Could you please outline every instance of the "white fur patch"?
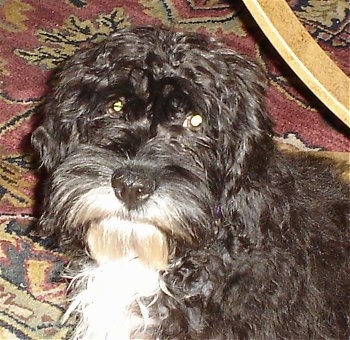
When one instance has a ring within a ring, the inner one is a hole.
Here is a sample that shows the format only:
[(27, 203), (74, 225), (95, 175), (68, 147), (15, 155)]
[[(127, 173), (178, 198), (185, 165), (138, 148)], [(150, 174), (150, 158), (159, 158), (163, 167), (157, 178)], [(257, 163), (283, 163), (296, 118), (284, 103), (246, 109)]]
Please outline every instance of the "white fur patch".
[(157, 298), (157, 293), (160, 289), (159, 278), (158, 271), (146, 265), (136, 258), (129, 258), (125, 257), (123, 258), (104, 262), (94, 266), (87, 267), (74, 277), (71, 284), (73, 289), (77, 288), (76, 296), (73, 299), (64, 317), (64, 322), (73, 312), (79, 314), (79, 321), (74, 332), (73, 339), (120, 340), (129, 339), (136, 335), (136, 338), (147, 338), (146, 332), (147, 326), (155, 322), (148, 314), (147, 306), (143, 305), (140, 300), (141, 297), (152, 297)]
[(168, 248), (165, 235), (154, 225), (146, 223), (137, 223), (115, 217), (109, 217), (97, 223), (92, 223), (87, 234), (87, 240), (89, 254), (96, 263), (88, 265), (72, 278), (71, 289), (73, 298), (64, 318), (64, 322), (72, 314), (77, 314), (79, 320), (72, 339), (114, 339), (147, 338), (147, 326), (156, 323), (149, 314), (148, 307), (141, 302), (142, 298), (151, 298), (150, 301), (154, 302), (160, 289), (164, 286), (160, 280), (159, 271), (166, 268), (168, 260)]

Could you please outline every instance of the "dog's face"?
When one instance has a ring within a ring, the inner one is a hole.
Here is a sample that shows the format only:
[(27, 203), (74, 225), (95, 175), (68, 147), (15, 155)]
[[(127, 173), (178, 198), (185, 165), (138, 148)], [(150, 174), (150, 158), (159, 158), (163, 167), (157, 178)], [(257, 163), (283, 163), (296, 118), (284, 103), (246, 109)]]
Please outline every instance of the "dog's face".
[[(49, 176), (48, 190), (41, 224), (46, 231), (57, 234), (62, 243), (88, 243), (91, 254), (114, 252), (117, 257), (135, 253), (158, 268), (165, 268), (171, 242), (183, 242), (194, 247), (215, 236), (215, 222), (221, 215), (234, 213), (233, 195), (241, 188), (242, 179), (248, 177), (253, 181), (256, 174), (265, 169), (267, 149), (271, 147), (271, 124), (264, 111), (263, 99), (266, 80), (255, 64), (237, 55), (213, 39), (197, 34), (176, 33), (165, 30), (149, 28), (140, 28), (117, 32), (100, 45), (78, 53), (67, 62), (56, 78), (56, 82), (45, 103), (45, 117), (43, 123), (33, 134), (33, 143)], [(109, 233), (109, 238), (101, 237), (103, 233)]]

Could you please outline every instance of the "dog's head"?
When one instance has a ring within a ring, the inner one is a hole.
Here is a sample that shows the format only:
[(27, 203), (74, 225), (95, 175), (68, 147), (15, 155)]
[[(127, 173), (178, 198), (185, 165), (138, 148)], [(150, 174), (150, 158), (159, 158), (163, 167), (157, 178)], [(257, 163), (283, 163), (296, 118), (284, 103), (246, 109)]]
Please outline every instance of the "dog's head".
[[(138, 28), (118, 31), (101, 44), (79, 52), (67, 61), (56, 77), (52, 92), (48, 95), (44, 109), (44, 121), (33, 134), (33, 145), (50, 177), (48, 195), (41, 225), (50, 232), (57, 232), (63, 243), (83, 239), (102, 226), (104, 230), (113, 230), (113, 225), (122, 224), (120, 237), (134, 243), (125, 247), (140, 248), (143, 242), (167, 243), (164, 235), (193, 244), (204, 237), (210, 238), (214, 229), (214, 222), (229, 199), (240, 187), (243, 178), (256, 176), (264, 167), (271, 142), (271, 123), (264, 110), (265, 77), (256, 64), (237, 54), (212, 38), (194, 33), (183, 33), (151, 28)], [(161, 245), (160, 263), (166, 257), (167, 249)]]

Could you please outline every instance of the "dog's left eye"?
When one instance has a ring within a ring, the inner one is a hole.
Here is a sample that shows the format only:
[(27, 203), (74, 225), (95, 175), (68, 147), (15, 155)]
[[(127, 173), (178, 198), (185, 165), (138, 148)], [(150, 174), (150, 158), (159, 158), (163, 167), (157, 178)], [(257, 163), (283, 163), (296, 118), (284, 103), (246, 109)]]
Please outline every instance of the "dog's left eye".
[(126, 102), (124, 97), (120, 97), (118, 100), (114, 101), (111, 102), (107, 108), (107, 112), (110, 114), (114, 115), (118, 114), (117, 115), (121, 113), (124, 107), (125, 103)]
[(195, 113), (197, 114), (193, 114), (187, 117), (183, 123), (183, 127), (189, 128), (189, 129), (193, 131), (199, 131), (203, 123), (203, 117), (199, 114)]

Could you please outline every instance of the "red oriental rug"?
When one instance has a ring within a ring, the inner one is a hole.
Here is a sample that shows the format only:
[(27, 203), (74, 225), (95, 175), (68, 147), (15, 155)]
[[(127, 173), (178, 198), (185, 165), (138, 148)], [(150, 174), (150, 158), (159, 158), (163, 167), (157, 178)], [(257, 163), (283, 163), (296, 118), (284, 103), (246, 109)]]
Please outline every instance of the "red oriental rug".
[[(65, 339), (71, 325), (60, 325), (59, 320), (64, 309), (64, 291), (67, 284), (60, 279), (59, 274), (65, 261), (63, 255), (51, 249), (45, 241), (29, 236), (28, 231), (35, 222), (34, 195), (38, 181), (31, 156), (30, 135), (40, 116), (40, 104), (46, 90), (46, 82), (52, 71), (60, 62), (72, 54), (79, 46), (102, 40), (110, 33), (120, 28), (132, 25), (158, 25), (173, 26), (186, 30), (205, 32), (217, 36), (238, 51), (257, 59), (265, 68), (271, 83), (267, 97), (268, 109), (276, 124), (276, 132), (284, 142), (310, 149), (349, 152), (350, 146), (347, 128), (338, 121), (332, 115), (297, 78), (275, 51), (254, 22), (241, 1), (199, 0), (101, 0), (97, 1), (79, 0), (51, 1), (25, 0), (0, 0), (0, 224), (0, 339)], [(299, 19), (328, 54), (349, 76), (349, 23), (350, 13), (347, 0), (288, 0), (289, 4)]]

